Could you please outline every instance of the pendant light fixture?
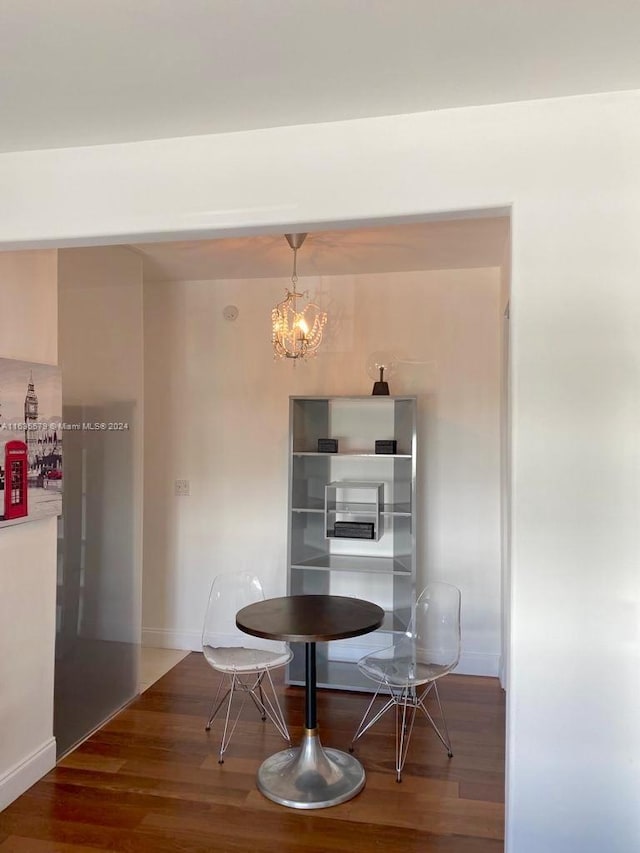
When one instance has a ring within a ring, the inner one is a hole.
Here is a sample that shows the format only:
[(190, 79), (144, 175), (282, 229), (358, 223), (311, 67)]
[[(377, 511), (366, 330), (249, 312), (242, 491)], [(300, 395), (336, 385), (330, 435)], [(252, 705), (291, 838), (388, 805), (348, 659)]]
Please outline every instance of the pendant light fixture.
[(293, 270), (291, 278), (292, 290), (286, 289), (286, 298), (272, 309), (272, 341), (275, 358), (303, 359), (315, 356), (322, 339), (324, 327), (327, 321), (327, 315), (315, 303), (308, 301), (304, 305), (302, 300), (308, 300), (308, 292), (299, 293), (296, 289), (297, 279), (297, 251), (302, 245), (307, 235), (306, 233), (285, 234), (286, 239), (293, 252)]

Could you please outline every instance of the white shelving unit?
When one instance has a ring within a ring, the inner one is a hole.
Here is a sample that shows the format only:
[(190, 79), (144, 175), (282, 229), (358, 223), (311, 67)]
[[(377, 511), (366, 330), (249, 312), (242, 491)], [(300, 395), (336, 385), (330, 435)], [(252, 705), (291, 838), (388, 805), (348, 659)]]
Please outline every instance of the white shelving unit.
[[(355, 663), (367, 651), (391, 643), (391, 632), (406, 630), (415, 598), (416, 557), (415, 534), (416, 456), (416, 397), (290, 397), (290, 447), (288, 561), (288, 593), (351, 595), (378, 603), (386, 612), (383, 627), (369, 636), (317, 645), (317, 677), (319, 686), (355, 690), (371, 690), (373, 684), (360, 675)], [(293, 645), (294, 657), (288, 669), (288, 684), (304, 684), (304, 647)], [(336, 534), (336, 522), (366, 524), (368, 539), (360, 532), (352, 538)], [(395, 439), (397, 453), (375, 453), (375, 441)], [(333, 453), (318, 452), (318, 439), (337, 438), (338, 450)]]

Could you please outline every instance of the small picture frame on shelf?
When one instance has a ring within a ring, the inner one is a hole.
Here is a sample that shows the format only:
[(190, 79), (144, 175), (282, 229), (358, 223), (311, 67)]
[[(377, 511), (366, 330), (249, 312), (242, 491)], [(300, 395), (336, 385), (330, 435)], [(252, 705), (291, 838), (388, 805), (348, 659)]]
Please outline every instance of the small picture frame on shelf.
[(338, 453), (338, 439), (330, 438), (318, 438), (318, 453)]
[(375, 454), (397, 454), (397, 440), (393, 439), (393, 440), (375, 440)]

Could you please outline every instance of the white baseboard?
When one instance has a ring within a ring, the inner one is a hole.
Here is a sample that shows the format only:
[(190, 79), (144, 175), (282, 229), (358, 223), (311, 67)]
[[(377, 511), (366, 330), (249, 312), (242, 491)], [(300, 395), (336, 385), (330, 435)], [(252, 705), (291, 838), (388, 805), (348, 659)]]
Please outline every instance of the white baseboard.
[[(175, 650), (202, 651), (202, 635), (198, 632), (183, 632), (149, 629), (142, 629), (142, 647), (148, 647), (163, 648)], [(223, 646), (227, 645), (232, 646), (238, 644), (238, 634), (216, 634), (210, 636), (210, 640), (216, 645)], [(246, 635), (246, 645), (255, 648), (273, 649), (274, 641), (266, 640)]]
[(52, 737), (22, 761), (12, 767), (0, 777), (0, 812), (56, 766), (56, 739)]
[(507, 690), (507, 683), (508, 679), (506, 663), (505, 658), (501, 655), (499, 665), (499, 671), (498, 675), (502, 689), (506, 692)]
[[(458, 666), (453, 671), (457, 674), (498, 677), (499, 672), (500, 656), (486, 653), (462, 652)], [(373, 647), (368, 647), (360, 642), (355, 644), (338, 649), (339, 643), (329, 643), (329, 655), (330, 659), (355, 662), (361, 657), (380, 647), (379, 640), (377, 645)]]
[(469, 652), (463, 651), (458, 665), (454, 672), (458, 674), (498, 677), (500, 666), (500, 654)]
[(202, 639), (200, 632), (181, 632), (169, 630), (163, 630), (142, 628), (142, 646), (193, 651), (202, 651), (202, 647), (201, 643)]
[[(161, 648), (195, 651), (201, 651), (201, 634), (197, 632), (181, 632), (166, 630), (142, 629), (142, 645)], [(454, 672), (459, 674), (499, 677), (500, 665), (501, 656), (497, 654), (463, 651), (458, 666)], [(372, 650), (380, 647), (380, 638), (373, 634), (358, 638), (356, 642), (339, 641), (329, 645), (329, 654), (336, 659), (355, 661)], [(221, 634), (218, 640), (222, 646), (226, 640)]]

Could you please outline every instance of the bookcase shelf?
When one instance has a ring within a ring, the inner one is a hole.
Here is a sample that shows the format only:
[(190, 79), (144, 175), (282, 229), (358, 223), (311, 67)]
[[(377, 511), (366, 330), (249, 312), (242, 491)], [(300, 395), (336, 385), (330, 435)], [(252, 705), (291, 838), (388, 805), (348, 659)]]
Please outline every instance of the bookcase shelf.
[[(385, 621), (379, 630), (363, 638), (318, 645), (318, 686), (350, 690), (370, 690), (373, 685), (361, 676), (355, 663), (364, 653), (391, 644), (393, 632), (406, 630), (415, 596), (416, 556), (415, 536), (416, 456), (416, 397), (294, 397), (290, 398), (290, 434), (288, 556), (288, 593), (350, 595), (375, 602), (385, 610)], [(288, 668), (287, 683), (298, 684), (304, 681), (304, 646), (292, 643), (294, 657)], [(396, 440), (397, 454), (375, 453), (375, 440)], [(337, 439), (338, 452), (318, 452), (318, 439)], [(343, 522), (339, 537), (335, 535), (335, 522)]]

